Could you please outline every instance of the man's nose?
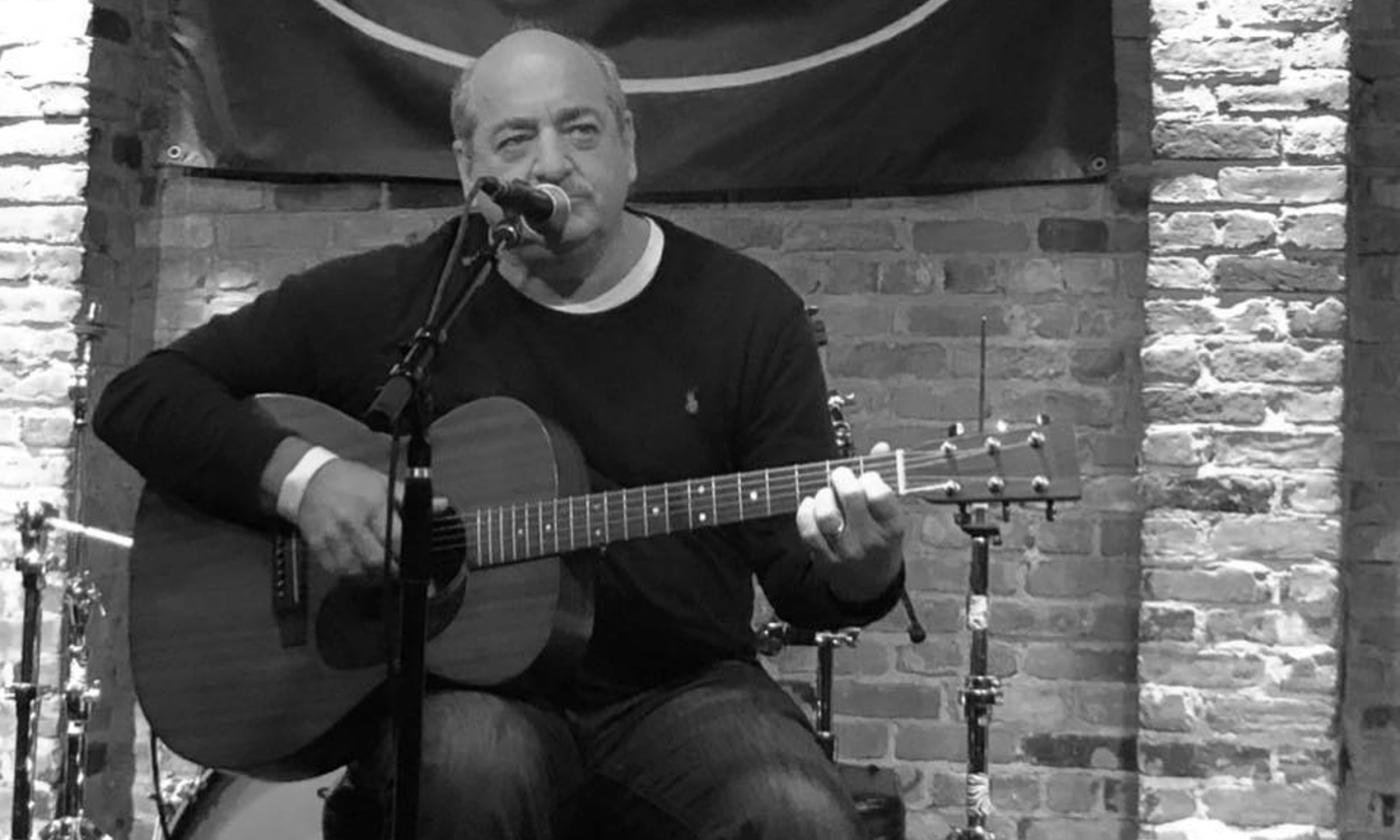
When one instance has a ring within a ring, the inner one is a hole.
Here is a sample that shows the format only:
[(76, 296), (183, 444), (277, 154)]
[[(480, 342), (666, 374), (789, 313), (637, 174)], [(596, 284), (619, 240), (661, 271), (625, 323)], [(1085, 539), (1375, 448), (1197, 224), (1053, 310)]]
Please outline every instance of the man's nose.
[(570, 173), (572, 163), (564, 138), (556, 131), (548, 130), (541, 133), (537, 148), (538, 152), (531, 173), (535, 181), (557, 183)]

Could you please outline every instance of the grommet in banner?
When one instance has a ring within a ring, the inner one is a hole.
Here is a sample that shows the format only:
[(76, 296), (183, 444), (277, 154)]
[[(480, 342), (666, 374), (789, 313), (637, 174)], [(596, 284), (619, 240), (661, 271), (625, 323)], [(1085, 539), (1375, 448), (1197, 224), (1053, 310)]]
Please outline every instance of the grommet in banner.
[(180, 160), (184, 155), (184, 149), (179, 144), (172, 144), (165, 149), (166, 158), (173, 160)]
[(1096, 156), (1089, 161), (1088, 168), (1090, 172), (1098, 173), (1106, 171), (1108, 167), (1108, 161), (1106, 157), (1102, 156)]

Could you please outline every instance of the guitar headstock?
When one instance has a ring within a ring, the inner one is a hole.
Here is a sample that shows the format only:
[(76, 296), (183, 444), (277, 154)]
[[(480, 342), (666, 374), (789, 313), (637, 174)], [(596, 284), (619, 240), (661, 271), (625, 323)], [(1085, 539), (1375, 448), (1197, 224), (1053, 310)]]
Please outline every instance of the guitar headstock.
[(958, 431), (936, 447), (905, 452), (902, 493), (917, 495), (930, 503), (949, 504), (1048, 502), (1078, 499), (1082, 492), (1074, 427), (1041, 416), (1034, 424), (1018, 427), (999, 424), (995, 431), (969, 435)]

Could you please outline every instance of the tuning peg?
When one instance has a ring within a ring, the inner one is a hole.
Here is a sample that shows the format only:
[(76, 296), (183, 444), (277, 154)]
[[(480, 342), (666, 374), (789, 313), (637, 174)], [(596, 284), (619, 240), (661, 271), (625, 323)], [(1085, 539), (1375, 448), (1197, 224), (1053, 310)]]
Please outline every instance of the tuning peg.
[(988, 455), (995, 456), (1001, 452), (1002, 448), (1002, 444), (999, 438), (995, 437), (988, 437), (985, 442), (985, 447)]
[(993, 476), (987, 479), (987, 487), (989, 492), (999, 495), (1005, 491), (1005, 480), (999, 476)]
[(995, 423), (994, 427), (999, 434), (1004, 434), (1010, 430), (1010, 424), (1004, 419), (1000, 419)]
[(1035, 420), (1036, 425), (1041, 426), (1046, 426), (1050, 425), (1051, 421), (1050, 415), (1042, 412), (1037, 414)]
[(1033, 490), (1038, 493), (1044, 493), (1048, 491), (1050, 482), (1048, 478), (1042, 475), (1037, 475), (1032, 478), (1031, 485)]
[(965, 434), (965, 428), (963, 424), (958, 422), (954, 422), (948, 426), (947, 435), (949, 437), (959, 437)]
[(951, 459), (955, 457), (958, 450), (958, 446), (950, 440), (943, 442), (940, 446), (940, 453), (946, 458)]
[(1044, 434), (1037, 430), (1029, 433), (1027, 440), (1030, 447), (1034, 449), (1042, 449), (1046, 441)]

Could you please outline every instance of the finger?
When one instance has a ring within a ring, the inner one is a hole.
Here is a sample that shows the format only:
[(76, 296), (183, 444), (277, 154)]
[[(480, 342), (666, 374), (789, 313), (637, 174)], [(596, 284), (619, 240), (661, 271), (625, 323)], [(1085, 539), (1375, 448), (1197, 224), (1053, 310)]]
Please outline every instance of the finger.
[(835, 561), (836, 557), (826, 536), (819, 525), (816, 512), (817, 504), (815, 497), (805, 497), (799, 504), (796, 519), (799, 535), (809, 549), (830, 561)]
[(837, 495), (829, 485), (820, 489), (811, 497), (813, 501), (813, 516), (819, 532), (826, 538), (834, 538), (840, 535), (846, 527), (847, 523)]
[(879, 524), (886, 524), (896, 520), (901, 512), (897, 495), (889, 485), (876, 473), (864, 473), (858, 478), (864, 498), (866, 509), (871, 520)]
[(399, 514), (395, 513), (391, 515), (392, 523), (392, 548), (389, 558), (392, 562), (390, 567), (392, 572), (396, 569), (399, 557), (402, 551), (403, 529), (402, 521)]
[(355, 537), (350, 530), (343, 528), (336, 528), (327, 533), (323, 546), (323, 551), (329, 559), (331, 568), (341, 574), (359, 574), (362, 570), (362, 565), (360, 561)]
[(866, 493), (863, 480), (847, 468), (838, 466), (830, 475), (830, 485), (835, 498), (838, 502), (845, 526), (863, 531), (871, 524), (871, 518), (867, 509)]
[(342, 525), (347, 549), (351, 556), (353, 571), (364, 573), (382, 568), (384, 559), (383, 542), (385, 535), (385, 520), (382, 510), (375, 510), (364, 522), (348, 521)]

